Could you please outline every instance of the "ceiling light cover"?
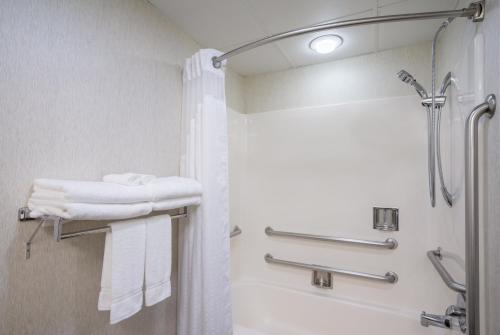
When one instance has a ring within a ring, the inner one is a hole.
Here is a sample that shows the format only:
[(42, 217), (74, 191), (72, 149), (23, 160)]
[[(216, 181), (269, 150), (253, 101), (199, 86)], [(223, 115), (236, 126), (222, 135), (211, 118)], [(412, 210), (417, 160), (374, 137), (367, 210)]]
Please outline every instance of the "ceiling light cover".
[(343, 41), (342, 37), (337, 35), (329, 34), (330, 35), (325, 35), (315, 38), (310, 42), (309, 47), (316, 52), (322, 54), (327, 54), (332, 52), (340, 46), (342, 45)]

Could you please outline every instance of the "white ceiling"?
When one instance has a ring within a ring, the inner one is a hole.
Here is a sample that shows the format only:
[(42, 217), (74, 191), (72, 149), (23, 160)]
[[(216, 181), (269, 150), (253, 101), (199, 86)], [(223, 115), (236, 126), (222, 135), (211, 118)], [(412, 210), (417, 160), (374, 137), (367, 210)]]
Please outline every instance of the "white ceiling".
[[(202, 46), (227, 51), (244, 43), (270, 35), (299, 27), (332, 20), (341, 20), (368, 16), (444, 10), (457, 8), (459, 0), (149, 0), (167, 17), (195, 39)], [(309, 49), (308, 44), (311, 39), (326, 32), (315, 33), (285, 40), (264, 46), (234, 57), (229, 60), (231, 68), (243, 75), (249, 75), (281, 70), (384, 50), (431, 40), (441, 20), (408, 22), (385, 24), (339, 29), (334, 32), (344, 38), (344, 44), (332, 54), (320, 55)]]

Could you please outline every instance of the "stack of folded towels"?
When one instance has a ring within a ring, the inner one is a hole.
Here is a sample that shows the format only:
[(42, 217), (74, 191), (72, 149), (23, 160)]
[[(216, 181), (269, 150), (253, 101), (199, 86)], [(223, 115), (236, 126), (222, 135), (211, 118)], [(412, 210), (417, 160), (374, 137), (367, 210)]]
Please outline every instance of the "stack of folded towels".
[(47, 179), (35, 179), (33, 191), (27, 205), (31, 211), (30, 216), (34, 218), (46, 215), (53, 215), (72, 220), (111, 220), (131, 218), (147, 215), (153, 211), (159, 211), (196, 205), (200, 205), (202, 189), (200, 183), (193, 179), (178, 177), (169, 177), (157, 178), (153, 176), (129, 173), (120, 175), (108, 175), (100, 182)]
[(45, 215), (54, 215), (70, 220), (116, 220), (134, 218), (125, 222), (114, 222), (109, 224), (111, 231), (106, 235), (98, 310), (110, 311), (110, 323), (114, 324), (137, 313), (142, 307), (144, 295), (146, 306), (151, 306), (169, 297), (171, 293), (170, 275), (171, 271), (171, 219), (169, 215), (156, 215), (143, 218), (137, 218), (153, 212), (201, 204), (202, 187), (199, 182), (188, 178), (174, 177), (157, 178), (154, 176), (131, 173), (106, 175), (101, 182), (94, 182), (47, 179), (35, 179), (34, 189), (28, 203), (33, 218)]

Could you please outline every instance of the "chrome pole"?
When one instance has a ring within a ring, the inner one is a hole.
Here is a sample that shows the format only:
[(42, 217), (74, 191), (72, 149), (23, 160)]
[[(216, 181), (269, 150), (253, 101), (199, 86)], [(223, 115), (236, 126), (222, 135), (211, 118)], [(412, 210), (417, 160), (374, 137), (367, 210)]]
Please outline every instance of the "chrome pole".
[(426, 252), (429, 259), (446, 285), (451, 289), (459, 293), (466, 293), (466, 289), (464, 285), (456, 281), (450, 274), (446, 269), (441, 262), (442, 257), (441, 248), (440, 248)]
[(484, 1), (478, 1), (470, 4), (469, 7), (457, 10), (403, 14), (370, 17), (318, 24), (273, 35), (245, 44), (241, 46), (212, 59), (214, 68), (220, 68), (223, 61), (229, 58), (253, 49), (273, 42), (314, 32), (333, 29), (364, 25), (392, 22), (434, 19), (456, 17), (466, 17), (475, 21), (482, 21), (484, 17)]
[(466, 295), (467, 317), (467, 327), (469, 335), (480, 335), (480, 328), (479, 281), (479, 197), (478, 181), (479, 179), (478, 160), (478, 130), (479, 122), (482, 116), (486, 115), (491, 118), (495, 114), (496, 101), (495, 96), (492, 94), (487, 96), (485, 102), (475, 107), (468, 117), (466, 124), (465, 165), (465, 217), (466, 229), (465, 233), (466, 255)]
[(266, 227), (265, 230), (266, 235), (271, 236), (289, 237), (329, 242), (334, 242), (352, 244), (362, 245), (376, 247), (391, 249), (395, 249), (398, 245), (397, 241), (393, 238), (388, 238), (384, 241), (378, 241), (358, 239), (350, 238), (319, 235), (306, 234), (300, 233), (281, 231), (277, 231), (270, 227)]
[(354, 277), (358, 277), (368, 279), (379, 281), (386, 282), (394, 284), (398, 281), (398, 277), (396, 273), (390, 271), (383, 275), (378, 275), (361, 272), (354, 271), (335, 268), (331, 267), (312, 264), (289, 261), (284, 260), (275, 258), (270, 254), (265, 254), (265, 262), (270, 263), (285, 265), (309, 270), (326, 272), (336, 274), (340, 274)]

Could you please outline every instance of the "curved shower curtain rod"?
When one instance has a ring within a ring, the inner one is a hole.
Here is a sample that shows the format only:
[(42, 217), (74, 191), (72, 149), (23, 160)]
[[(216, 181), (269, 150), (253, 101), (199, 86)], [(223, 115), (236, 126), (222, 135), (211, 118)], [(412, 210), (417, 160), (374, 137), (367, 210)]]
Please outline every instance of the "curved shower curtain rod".
[(229, 58), (263, 45), (292, 37), (314, 32), (332, 29), (389, 22), (393, 22), (419, 20), (434, 19), (456, 17), (466, 17), (476, 22), (484, 20), (485, 4), (484, 0), (473, 2), (466, 8), (456, 10), (402, 14), (371, 17), (327, 23), (318, 24), (285, 32), (269, 36), (243, 45), (227, 52), (217, 57), (212, 57), (212, 63), (215, 68), (220, 68), (223, 61)]

